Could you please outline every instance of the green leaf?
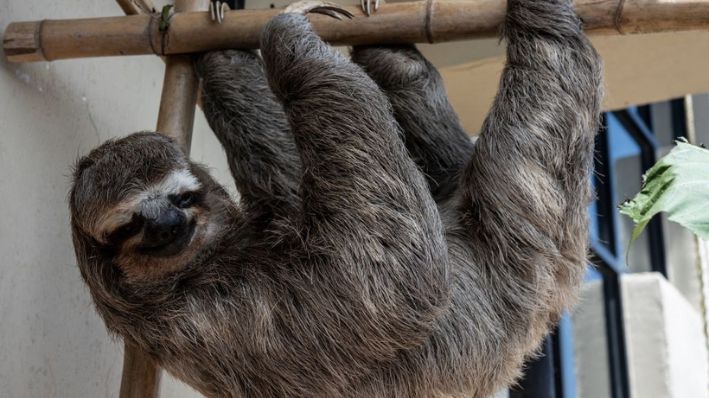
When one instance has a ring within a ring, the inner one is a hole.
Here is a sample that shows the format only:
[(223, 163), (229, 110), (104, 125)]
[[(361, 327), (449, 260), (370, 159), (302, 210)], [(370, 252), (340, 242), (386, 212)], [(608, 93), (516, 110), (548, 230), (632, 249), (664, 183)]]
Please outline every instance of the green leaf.
[(685, 141), (679, 141), (674, 149), (666, 156), (661, 159), (646, 173), (641, 191), (631, 200), (626, 202), (619, 206), (620, 212), (630, 217), (636, 224), (632, 234), (633, 241), (640, 235), (652, 217), (661, 212), (667, 213), (668, 219), (678, 223), (704, 239), (709, 239), (709, 150), (689, 144)]
[(174, 6), (169, 4), (164, 6), (162, 10), (161, 15), (159, 26), (159, 32), (163, 32), (167, 31), (170, 25), (170, 21), (172, 14), (171, 15), (171, 10)]

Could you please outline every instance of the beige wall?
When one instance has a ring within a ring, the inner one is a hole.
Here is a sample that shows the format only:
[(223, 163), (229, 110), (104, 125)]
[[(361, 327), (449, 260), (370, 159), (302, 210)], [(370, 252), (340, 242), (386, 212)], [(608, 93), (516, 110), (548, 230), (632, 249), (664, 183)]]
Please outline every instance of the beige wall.
[[(163, 64), (158, 58), (150, 57), (68, 61), (49, 64), (9, 65), (0, 56), (0, 194), (3, 204), (0, 208), (0, 354), (0, 396), (4, 398), (72, 398), (117, 396), (122, 362), (122, 345), (112, 340), (94, 311), (87, 291), (82, 284), (75, 262), (70, 239), (66, 198), (69, 187), (71, 167), (77, 158), (104, 140), (140, 130), (154, 128), (162, 81)], [(121, 10), (111, 1), (67, 0), (0, 0), (0, 31), (12, 20), (120, 15)], [(208, 164), (221, 181), (229, 182), (222, 150), (207, 127), (202, 116), (198, 114), (193, 149), (194, 157)], [(166, 397), (186, 397), (194, 394), (179, 392), (183, 389), (169, 380), (164, 387)]]
[[(656, 273), (625, 274), (621, 279), (623, 317), (630, 395), (639, 398), (709, 398), (707, 387), (709, 379), (706, 344), (701, 316), (682, 294), (661, 275)], [(612, 396), (608, 388), (610, 384), (603, 307), (603, 290), (600, 280), (585, 284), (582, 290), (579, 304), (573, 315), (577, 394), (578, 398), (606, 398)]]
[[(606, 97), (604, 103), (605, 110), (622, 109), (634, 104), (645, 104), (683, 96), (687, 94), (703, 93), (709, 90), (709, 32), (681, 32), (644, 35), (610, 36), (593, 37), (592, 41), (604, 60)], [(430, 46), (422, 46), (423, 50), (440, 67), (452, 102), (459, 114), (466, 130), (472, 134), (477, 134), (494, 97), (505, 60), (502, 47), (496, 47), (497, 40), (452, 43)]]

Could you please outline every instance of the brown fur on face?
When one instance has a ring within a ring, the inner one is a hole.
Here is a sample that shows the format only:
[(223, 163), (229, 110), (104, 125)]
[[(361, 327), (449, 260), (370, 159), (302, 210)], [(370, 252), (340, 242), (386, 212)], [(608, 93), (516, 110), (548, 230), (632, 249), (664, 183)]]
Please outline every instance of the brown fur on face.
[[(221, 233), (221, 214), (224, 206), (232, 206), (224, 192), (199, 166), (191, 165), (172, 141), (155, 133), (139, 133), (121, 140), (107, 142), (80, 161), (75, 174), (75, 185), (70, 198), (72, 210), (77, 215), (73, 219), (74, 228), (80, 230), (80, 235), (93, 237), (91, 245), (106, 254), (110, 254), (111, 262), (127, 281), (136, 282), (158, 278), (181, 269), (194, 260), (205, 245)], [(110, 237), (132, 220), (136, 216), (143, 216), (171, 205), (168, 197), (193, 192), (205, 192), (204, 199), (194, 206), (180, 210), (190, 224), (194, 224), (194, 231), (185, 247), (174, 255), (160, 256), (141, 252), (141, 246), (146, 234), (142, 228), (128, 238), (113, 243)], [(136, 169), (136, 159), (143, 165), (140, 173), (132, 174)], [(106, 184), (107, 179), (118, 179), (118, 184)], [(97, 197), (96, 186), (102, 187), (101, 195)], [(206, 181), (200, 183), (197, 174)]]
[[(368, 397), (423, 398), (445, 396), (483, 398), (516, 379), (525, 358), (532, 354), (559, 314), (572, 304), (586, 263), (586, 206), (590, 197), (589, 174), (600, 109), (601, 66), (568, 0), (509, 0), (504, 35), (508, 42), (508, 61), (496, 100), (476, 145), (470, 144), (447, 100), (438, 71), (411, 46), (356, 47), (350, 61), (321, 41), (303, 15), (281, 15), (271, 20), (262, 33), (263, 62), (253, 51), (209, 52), (198, 61), (206, 117), (225, 149), (241, 198), (238, 208), (202, 169), (188, 162), (171, 141), (153, 134), (139, 134), (102, 146), (80, 162), (71, 199), (74, 240), (79, 266), (108, 328), (149, 353), (169, 371), (209, 397)], [(89, 226), (133, 192), (154, 184), (169, 172), (187, 167), (209, 193), (208, 219), (218, 226), (216, 234), (200, 243), (193, 254), (176, 262), (124, 260), (132, 266), (120, 265), (115, 251), (100, 244)]]

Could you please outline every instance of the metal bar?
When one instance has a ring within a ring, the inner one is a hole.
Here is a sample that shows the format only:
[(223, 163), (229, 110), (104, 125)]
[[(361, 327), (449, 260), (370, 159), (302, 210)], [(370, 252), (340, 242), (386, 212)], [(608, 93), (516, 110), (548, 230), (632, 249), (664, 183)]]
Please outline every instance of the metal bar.
[(670, 101), (673, 132), (674, 139), (686, 138), (693, 144), (697, 145), (696, 140), (691, 138), (689, 133), (687, 116), (688, 112), (685, 98), (681, 98)]
[(626, 351), (620, 278), (618, 274), (613, 273), (610, 275), (605, 275), (603, 283), (604, 302), (606, 321), (606, 329), (608, 345), (608, 353), (610, 364), (611, 390), (613, 398), (626, 398), (630, 397), (628, 370), (627, 363), (627, 353)]
[[(619, 120), (626, 130), (636, 142), (640, 149), (641, 161), (641, 165), (643, 172), (649, 169), (656, 163), (659, 144), (655, 135), (638, 115), (634, 113), (626, 111), (618, 111), (613, 113), (615, 117)], [(649, 245), (651, 269), (655, 272), (659, 272), (666, 277), (667, 275), (665, 246), (663, 232), (663, 221), (661, 217), (654, 217), (647, 226), (646, 233), (648, 237)]]
[(613, 112), (613, 115), (623, 124), (626, 129), (635, 140), (641, 148), (650, 148), (654, 150), (660, 146), (653, 132), (639, 116), (638, 114), (624, 110)]
[(576, 398), (578, 389), (577, 386), (576, 362), (574, 344), (575, 337), (573, 327), (573, 320), (571, 314), (567, 313), (561, 319), (556, 329), (554, 336), (555, 361), (557, 373), (557, 391), (558, 397), (569, 398)]
[(556, 394), (556, 398), (575, 398), (573, 397), (566, 397), (564, 386), (563, 364), (562, 353), (562, 347), (560, 333), (560, 325), (557, 326), (551, 336), (551, 350), (553, 365), (553, 371), (554, 387)]
[(614, 257), (617, 253), (616, 224), (616, 209), (613, 203), (613, 196), (612, 194), (614, 177), (611, 170), (611, 161), (609, 153), (609, 142), (607, 124), (607, 118), (604, 113), (603, 118), (602, 127), (596, 137), (595, 145), (596, 151), (594, 174), (595, 187), (598, 199), (596, 202), (596, 216), (599, 238), (612, 254)]
[(526, 363), (525, 368), (525, 377), (516, 385), (510, 391), (510, 398), (557, 398), (556, 390), (554, 352), (551, 334), (544, 339), (540, 356)]
[(592, 261), (597, 270), (603, 275), (615, 272), (616, 273), (622, 272), (622, 267), (615, 255), (608, 250), (601, 242), (593, 241), (595, 242), (591, 242), (592, 253), (592, 257), (596, 257), (598, 261)]
[(630, 398), (629, 378), (625, 340), (620, 274), (615, 271), (615, 267), (611, 264), (607, 263), (605, 259), (615, 260), (608, 257), (607, 250), (592, 243), (592, 261), (603, 276), (603, 287), (604, 307), (610, 378), (611, 383), (610, 388), (612, 398)]
[(603, 115), (603, 126), (596, 139), (596, 156), (594, 177), (599, 198), (597, 202), (598, 215), (599, 237), (605, 242), (591, 241), (592, 256), (591, 260), (603, 277), (603, 297), (605, 320), (605, 327), (611, 384), (609, 387), (613, 398), (629, 398), (629, 385), (627, 365), (627, 355), (625, 350), (622, 299), (620, 292), (619, 274), (624, 269), (617, 259), (616, 232), (617, 217), (615, 207), (613, 203), (614, 168), (611, 163), (610, 146), (607, 125), (607, 116)]

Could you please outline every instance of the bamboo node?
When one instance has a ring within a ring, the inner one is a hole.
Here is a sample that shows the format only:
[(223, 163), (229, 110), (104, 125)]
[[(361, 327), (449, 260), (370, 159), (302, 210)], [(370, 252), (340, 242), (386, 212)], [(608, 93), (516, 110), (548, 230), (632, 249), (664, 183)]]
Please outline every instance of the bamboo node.
[(164, 45), (163, 34), (159, 34), (160, 40), (160, 49), (157, 49), (153, 34), (152, 34), (156, 29), (156, 24), (159, 24), (161, 18), (159, 13), (151, 13), (149, 22), (148, 27), (146, 30), (146, 36), (147, 40), (150, 44), (150, 47), (154, 54), (159, 55), (164, 55)]
[(5, 54), (9, 59), (15, 59), (24, 62), (47, 61), (42, 44), (42, 28), (44, 24), (44, 20), (36, 22), (21, 22), (11, 23), (7, 28), (12, 33), (6, 34), (3, 38), (3, 46)]
[(432, 28), (432, 18), (434, 2), (436, 0), (426, 0), (426, 5), (425, 22), (424, 26), (426, 38), (429, 43), (434, 44), (434, 36)]
[(619, 0), (615, 11), (614, 18), (614, 26), (618, 33), (622, 35), (626, 34), (623, 30), (622, 22), (625, 3), (625, 0)]

